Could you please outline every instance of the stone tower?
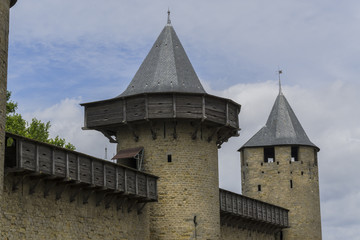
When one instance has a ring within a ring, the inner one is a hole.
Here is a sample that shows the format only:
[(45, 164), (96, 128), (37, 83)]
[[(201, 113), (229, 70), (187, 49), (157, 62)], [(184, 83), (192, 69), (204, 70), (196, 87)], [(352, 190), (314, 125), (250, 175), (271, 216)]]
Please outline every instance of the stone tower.
[(144, 150), (144, 159), (140, 169), (158, 176), (158, 202), (149, 206), (151, 239), (171, 239), (176, 240), (187, 239), (198, 239), (215, 240), (220, 238), (219, 184), (218, 175), (218, 148), (231, 137), (238, 135), (238, 115), (240, 111), (240, 105), (230, 100), (207, 94), (203, 88), (168, 18), (168, 22), (160, 34), (126, 90), (115, 98), (103, 101), (83, 104), (85, 108), (85, 128), (99, 130), (113, 142), (118, 142), (118, 151), (141, 146)]
[(317, 153), (320, 149), (310, 141), (301, 125), (280, 89), (280, 90), (265, 126), (261, 129), (247, 142), (240, 148), (241, 158), (242, 191), (243, 195), (281, 206), (290, 210), (289, 215), (290, 228), (283, 231), (282, 236), (284, 240), (295, 240), (299, 239), (310, 240), (321, 239), (321, 225), (319, 191)]
[(9, 25), (9, 10), (16, 2), (16, 0), (0, 0), (0, 198), (2, 194), (3, 183), (4, 165), (4, 161), (5, 143), (4, 145), (5, 137), (5, 126), (6, 104), (7, 77), (8, 45)]

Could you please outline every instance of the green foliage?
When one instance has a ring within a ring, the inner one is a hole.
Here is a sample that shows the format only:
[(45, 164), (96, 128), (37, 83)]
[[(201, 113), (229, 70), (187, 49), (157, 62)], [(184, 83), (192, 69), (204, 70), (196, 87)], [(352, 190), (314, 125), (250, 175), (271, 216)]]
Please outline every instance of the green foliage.
[(14, 101), (10, 101), (11, 93), (12, 92), (7, 91), (6, 98), (7, 101), (6, 106), (6, 114), (16, 113), (15, 112), (18, 106), (17, 103), (12, 102)]
[(66, 148), (72, 150), (76, 149), (74, 145), (70, 143), (66, 143), (66, 140), (57, 136), (53, 139), (49, 138), (49, 130), (51, 126), (50, 122), (43, 122), (35, 118), (33, 118), (30, 124), (22, 118), (21, 114), (16, 113), (17, 103), (10, 101), (11, 94), (8, 90), (7, 94), (6, 115), (6, 124), (5, 129), (6, 131), (26, 137), (39, 141), (52, 144), (57, 146)]

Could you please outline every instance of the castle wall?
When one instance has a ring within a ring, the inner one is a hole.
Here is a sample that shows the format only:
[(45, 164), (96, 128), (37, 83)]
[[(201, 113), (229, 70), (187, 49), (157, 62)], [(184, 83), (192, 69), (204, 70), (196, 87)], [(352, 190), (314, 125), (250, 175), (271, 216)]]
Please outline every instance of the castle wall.
[[(289, 220), (290, 228), (284, 230), (284, 240), (307, 239), (315, 240), (321, 238), (321, 227), (318, 170), (316, 155), (313, 147), (299, 147), (298, 161), (291, 161), (291, 147), (287, 146), (275, 147), (275, 162), (266, 164), (263, 160), (263, 148), (247, 148), (243, 149), (242, 157), (242, 191), (243, 195), (247, 196), (267, 202), (289, 209)], [(261, 191), (259, 191), (259, 185), (261, 185)]]
[(9, 21), (9, 14), (10, 0), (0, 0), (0, 200), (3, 186), (4, 158), (4, 151), (5, 147), (4, 143), (5, 139), (5, 125), (6, 103), (6, 98), (7, 76), (7, 70), (8, 48)]
[[(196, 139), (191, 139), (196, 127), (196, 123), (192, 125), (189, 120), (177, 121), (176, 127), (172, 121), (146, 123), (132, 127), (135, 133), (139, 138), (136, 143), (132, 131), (126, 126), (119, 130), (117, 135), (118, 143), (118, 150), (139, 146), (144, 146), (144, 170), (159, 177), (158, 182), (158, 202), (150, 205), (150, 225), (151, 239), (172, 239), (176, 240), (203, 239), (211, 240), (220, 238), (220, 217), (218, 171), (218, 152), (215, 141), (207, 142), (208, 138), (214, 131), (204, 126), (198, 130)], [(152, 139), (151, 128), (156, 135), (156, 139)], [(172, 155), (169, 163), (168, 155)], [(176, 138), (173, 137), (176, 132)]]
[(265, 240), (277, 240), (276, 236), (273, 234), (269, 234), (251, 230), (236, 228), (238, 227), (233, 227), (225, 225), (221, 226), (221, 240), (240, 240), (238, 239), (245, 240), (260, 240), (258, 239)]
[(124, 204), (124, 209), (117, 210), (116, 204), (114, 202), (110, 204), (110, 208), (105, 209), (103, 202), (98, 208), (95, 203), (95, 196), (90, 196), (88, 204), (83, 204), (83, 200), (81, 192), (77, 197), (74, 202), (69, 202), (70, 194), (69, 189), (63, 192), (60, 200), (55, 200), (55, 190), (51, 190), (49, 195), (44, 199), (44, 186), (42, 182), (37, 186), (34, 194), (29, 195), (29, 178), (25, 178), (24, 183), (20, 183), (18, 191), (12, 192), (12, 184), (15, 178), (10, 175), (5, 177), (5, 182), (3, 198), (0, 204), (0, 239), (75, 239), (110, 239), (133, 240), (145, 240), (149, 239), (149, 222), (147, 206), (144, 209), (142, 214), (137, 214), (136, 205), (129, 214), (128, 211), (128, 204)]

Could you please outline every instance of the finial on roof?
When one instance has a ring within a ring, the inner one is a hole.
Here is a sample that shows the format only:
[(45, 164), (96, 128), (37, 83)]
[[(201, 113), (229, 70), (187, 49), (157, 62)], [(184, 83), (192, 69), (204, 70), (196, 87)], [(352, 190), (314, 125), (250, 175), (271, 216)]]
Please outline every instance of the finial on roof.
[(168, 15), (167, 24), (170, 25), (171, 24), (170, 15), (170, 11), (168, 7), (168, 13), (167, 11)]
[(282, 70), (279, 69), (278, 71), (279, 81), (279, 94), (282, 94), (281, 81), (280, 75), (282, 74)]

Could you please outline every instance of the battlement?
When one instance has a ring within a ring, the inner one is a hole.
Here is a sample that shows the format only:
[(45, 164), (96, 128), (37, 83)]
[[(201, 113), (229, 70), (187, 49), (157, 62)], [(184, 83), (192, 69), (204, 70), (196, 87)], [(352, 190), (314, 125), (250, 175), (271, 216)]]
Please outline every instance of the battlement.
[[(82, 104), (85, 108), (85, 129), (94, 129), (100, 131), (107, 137), (116, 136), (116, 132), (120, 126), (132, 123), (133, 124), (141, 122), (159, 119), (190, 119), (204, 123), (217, 128), (217, 142), (218, 146), (225, 142), (232, 136), (238, 136), (239, 125), (238, 116), (240, 109), (240, 105), (230, 100), (206, 94), (176, 93), (149, 93), (147, 94), (141, 94), (127, 97), (115, 98), (107, 100)], [(116, 140), (111, 141), (116, 143)]]
[(289, 210), (278, 206), (267, 203), (235, 193), (220, 189), (220, 199), (221, 221), (222, 225), (226, 224), (235, 225), (241, 228), (244, 228), (262, 232), (273, 233), (278, 232), (284, 228), (289, 228), (288, 214)]
[[(13, 134), (6, 133), (6, 143), (11, 140), (11, 144), (7, 144), (5, 154), (5, 174), (13, 174), (21, 178), (28, 177), (35, 183), (30, 190), (30, 195), (36, 186), (38, 181), (42, 180), (53, 183), (47, 186), (58, 185), (69, 185), (76, 189), (81, 190), (98, 193), (98, 195), (115, 195), (120, 197), (132, 199), (138, 202), (150, 202), (157, 201), (157, 177), (131, 168), (66, 149), (58, 147)], [(17, 189), (18, 180), (13, 182), (13, 191)], [(44, 189), (44, 196), (51, 190), (50, 189)], [(87, 199), (83, 199), (85, 204)]]

